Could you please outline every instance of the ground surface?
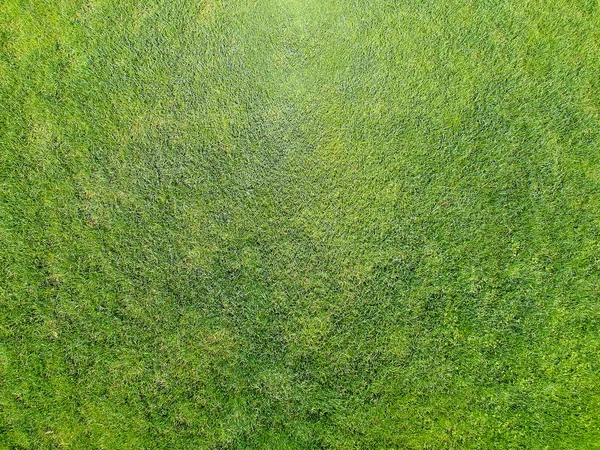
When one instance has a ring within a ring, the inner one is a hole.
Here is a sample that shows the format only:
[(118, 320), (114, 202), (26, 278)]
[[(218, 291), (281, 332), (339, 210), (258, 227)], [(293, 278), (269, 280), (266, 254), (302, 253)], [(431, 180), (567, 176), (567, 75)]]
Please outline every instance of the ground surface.
[(97, 1), (3, 0), (0, 6), (0, 448), (196, 449), (600, 448), (600, 185), (600, 11), (596, 1), (570, 0), (375, 0)]

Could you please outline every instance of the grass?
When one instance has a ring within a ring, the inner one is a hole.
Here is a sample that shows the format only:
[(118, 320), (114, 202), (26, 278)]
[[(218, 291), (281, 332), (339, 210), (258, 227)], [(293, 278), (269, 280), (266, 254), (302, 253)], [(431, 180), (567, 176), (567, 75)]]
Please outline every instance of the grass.
[(203, 0), (4, 0), (0, 6), (0, 448), (5, 449), (463, 449), (600, 449), (600, 8), (595, 0)]

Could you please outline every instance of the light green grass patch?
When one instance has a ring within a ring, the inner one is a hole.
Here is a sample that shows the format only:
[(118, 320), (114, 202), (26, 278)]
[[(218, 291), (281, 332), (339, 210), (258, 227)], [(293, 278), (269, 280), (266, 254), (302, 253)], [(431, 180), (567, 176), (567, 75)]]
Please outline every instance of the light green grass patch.
[(596, 1), (458, 1), (452, 0), (274, 1), (7, 1), (0, 8), (0, 448), (386, 449), (391, 448), (597, 448), (600, 441), (599, 291), (599, 132), (600, 14)]

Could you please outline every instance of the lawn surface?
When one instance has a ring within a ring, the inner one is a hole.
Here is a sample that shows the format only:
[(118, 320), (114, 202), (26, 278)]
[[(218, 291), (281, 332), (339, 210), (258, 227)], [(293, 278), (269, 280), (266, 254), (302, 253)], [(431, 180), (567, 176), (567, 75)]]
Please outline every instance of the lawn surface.
[(516, 449), (600, 449), (600, 8), (595, 0), (3, 0), (0, 4), (0, 449)]

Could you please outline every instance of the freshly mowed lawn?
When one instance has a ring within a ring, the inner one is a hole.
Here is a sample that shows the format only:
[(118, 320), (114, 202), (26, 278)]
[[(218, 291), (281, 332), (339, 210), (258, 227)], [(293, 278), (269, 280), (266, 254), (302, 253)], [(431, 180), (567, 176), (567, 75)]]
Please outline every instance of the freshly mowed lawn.
[(3, 0), (0, 4), (0, 449), (516, 449), (600, 449), (600, 8), (596, 0)]

